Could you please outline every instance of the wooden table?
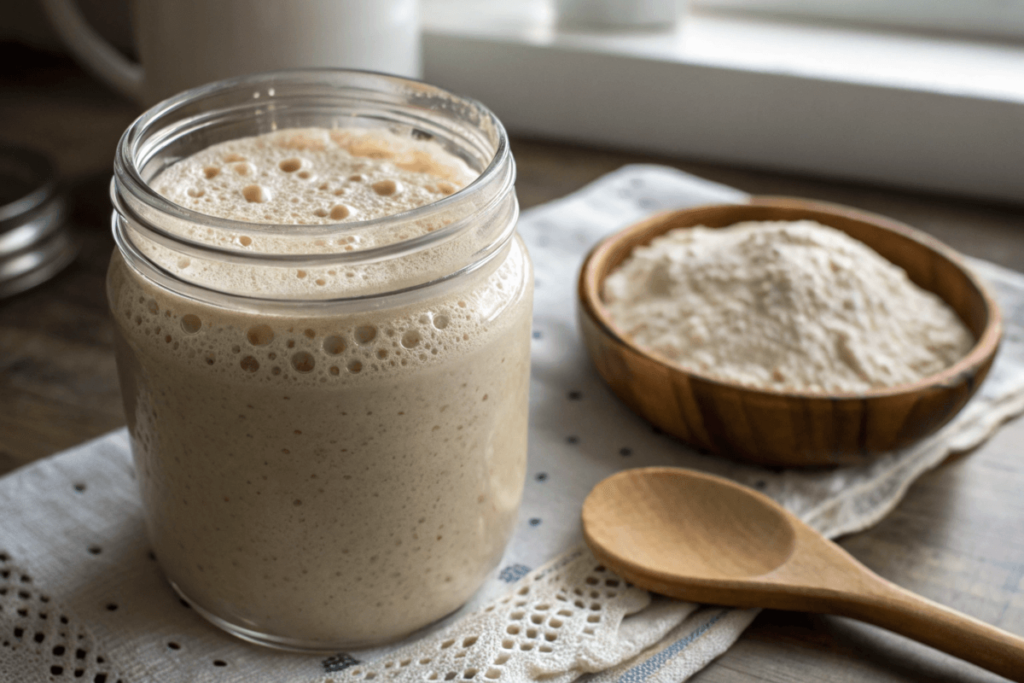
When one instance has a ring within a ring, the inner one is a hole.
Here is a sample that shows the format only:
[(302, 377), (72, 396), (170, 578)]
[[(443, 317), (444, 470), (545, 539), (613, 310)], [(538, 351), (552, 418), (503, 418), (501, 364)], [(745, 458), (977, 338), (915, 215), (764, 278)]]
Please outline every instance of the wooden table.
[[(54, 280), (26, 294), (0, 302), (0, 474), (124, 425), (112, 349), (112, 334), (105, 303), (104, 274), (113, 245), (109, 230), (110, 207), (107, 194), (113, 150), (120, 134), (138, 112), (60, 58), (50, 58), (7, 45), (0, 48), (0, 142), (17, 142), (47, 149), (58, 161), (76, 205), (72, 219), (83, 249), (76, 263)], [(895, 512), (873, 529), (844, 539), (843, 545), (868, 566), (900, 585), (1017, 634), (1024, 633), (1024, 422), (1017, 420), (972, 454), (958, 457), (918, 480)], [(518, 193), (524, 208), (559, 197), (626, 163), (664, 163), (753, 193), (793, 195), (835, 201), (890, 215), (931, 233), (961, 251), (1024, 271), (1024, 210), (766, 173), (518, 139), (512, 145), (519, 167)], [(977, 681), (1001, 679), (887, 632), (839, 618), (765, 611), (732, 649), (693, 679), (704, 682), (779, 681)]]

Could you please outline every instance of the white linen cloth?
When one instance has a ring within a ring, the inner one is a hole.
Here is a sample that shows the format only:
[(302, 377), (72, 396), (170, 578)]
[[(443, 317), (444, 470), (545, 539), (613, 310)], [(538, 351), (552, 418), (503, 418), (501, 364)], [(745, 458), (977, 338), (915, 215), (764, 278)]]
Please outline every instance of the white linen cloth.
[(887, 454), (863, 465), (830, 470), (769, 470), (702, 455), (653, 429), (616, 399), (593, 370), (576, 331), (575, 282), (584, 254), (602, 237), (656, 211), (707, 203), (744, 201), (743, 193), (664, 167), (628, 165), (568, 197), (525, 212), (519, 226), (536, 264), (536, 287), (528, 477), (518, 529), (500, 566), (466, 608), (394, 646), (324, 657), (280, 653), (241, 643), (206, 623), (171, 592), (149, 553), (125, 433), (123, 429), (0, 478), (0, 681), (127, 683), (196, 681), (299, 682), (394, 680), (523, 683), (539, 679), (562, 683), (586, 676), (599, 683), (680, 682), (727, 649), (754, 617), (757, 611), (708, 608), (652, 596), (615, 578), (580, 545), (579, 509), (586, 494), (602, 478), (622, 468), (658, 465), (684, 466), (727, 476), (766, 492), (831, 537), (869, 527), (890, 511), (914, 479), (950, 454), (981, 444), (1004, 421), (1024, 411), (1024, 276), (978, 260), (970, 263), (993, 287), (1006, 315), (1004, 344), (986, 383), (958, 417), (937, 434), (911, 449)]

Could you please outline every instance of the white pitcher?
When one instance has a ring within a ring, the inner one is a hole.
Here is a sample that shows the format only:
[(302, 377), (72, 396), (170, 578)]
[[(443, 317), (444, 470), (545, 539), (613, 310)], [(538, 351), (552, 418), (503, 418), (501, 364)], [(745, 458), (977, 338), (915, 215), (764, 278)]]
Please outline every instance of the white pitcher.
[(292, 68), (332, 67), (370, 70), (417, 78), (421, 75), (418, 0), (136, 0), (132, 3), (133, 25), (141, 64), (130, 61), (100, 37), (86, 22), (73, 0), (41, 0), (55, 28), (70, 49), (91, 71), (128, 97), (147, 105), (200, 84), (244, 74)]

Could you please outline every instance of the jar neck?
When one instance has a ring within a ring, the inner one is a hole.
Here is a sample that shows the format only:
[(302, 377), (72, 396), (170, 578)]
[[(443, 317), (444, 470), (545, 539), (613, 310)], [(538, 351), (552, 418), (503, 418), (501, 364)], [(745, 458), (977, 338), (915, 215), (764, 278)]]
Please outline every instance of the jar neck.
[[(111, 188), (114, 237), (125, 261), (138, 273), (162, 287), (198, 299), (236, 300), (247, 307), (257, 302), (367, 301), (429, 288), (481, 269), (503, 249), (513, 232), (519, 210), (514, 191), (515, 167), (503, 126), (484, 106), (421, 83), (372, 73), (334, 70), (315, 70), (262, 74), (224, 81), (188, 91), (155, 106), (132, 124), (119, 142)], [(385, 128), (394, 134), (432, 140), (479, 175), (466, 187), (439, 201), (383, 218), (322, 225), (293, 225), (254, 223), (205, 215), (173, 203), (152, 188), (153, 179), (171, 165), (219, 142), (290, 128), (344, 128), (348, 127)], [(331, 274), (331, 286), (305, 292), (275, 291), (272, 283), (287, 278), (288, 271)]]

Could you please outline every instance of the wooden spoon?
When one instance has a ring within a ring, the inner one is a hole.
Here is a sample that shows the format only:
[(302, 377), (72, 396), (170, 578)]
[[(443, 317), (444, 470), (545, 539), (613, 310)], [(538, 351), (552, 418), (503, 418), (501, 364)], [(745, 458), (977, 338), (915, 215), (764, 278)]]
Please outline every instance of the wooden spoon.
[(916, 595), (877, 576), (844, 551), (769, 498), (746, 487), (718, 477), (677, 468), (643, 468), (620, 472), (600, 482), (583, 502), (582, 519), (585, 539), (597, 558), (627, 581), (651, 591), (690, 601), (740, 607), (759, 607), (843, 615), (880, 626), (961, 658), (1016, 681), (1024, 681), (1024, 639)]

